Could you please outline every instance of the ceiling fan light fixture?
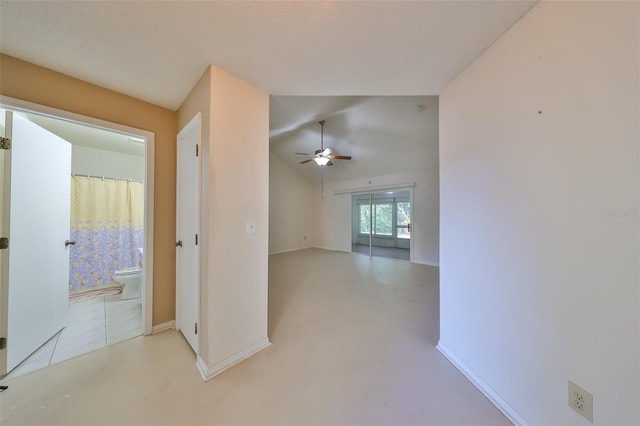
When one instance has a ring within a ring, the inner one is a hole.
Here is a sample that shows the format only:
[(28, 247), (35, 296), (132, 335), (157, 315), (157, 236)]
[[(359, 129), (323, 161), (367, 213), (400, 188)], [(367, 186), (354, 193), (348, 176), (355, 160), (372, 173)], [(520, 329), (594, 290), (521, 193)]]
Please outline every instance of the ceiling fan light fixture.
[(319, 166), (326, 166), (326, 167), (334, 165), (333, 160), (351, 160), (351, 156), (340, 155), (336, 155), (334, 150), (330, 148), (324, 148), (324, 126), (325, 120), (318, 122), (321, 126), (321, 144), (320, 149), (315, 150), (315, 154), (300, 153), (296, 152), (295, 155), (303, 155), (309, 157), (314, 157), (300, 162), (300, 164), (305, 164), (311, 162), (312, 160)]
[(318, 166), (325, 166), (329, 163), (330, 159), (326, 157), (315, 157), (314, 160)]

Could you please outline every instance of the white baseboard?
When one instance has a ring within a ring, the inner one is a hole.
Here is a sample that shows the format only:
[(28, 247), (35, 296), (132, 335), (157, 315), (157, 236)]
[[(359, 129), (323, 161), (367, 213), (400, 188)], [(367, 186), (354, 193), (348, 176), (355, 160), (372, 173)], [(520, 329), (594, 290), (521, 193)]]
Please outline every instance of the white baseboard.
[(333, 248), (321, 246), (313, 246), (313, 248), (337, 252), (340, 252), (351, 253), (351, 250), (342, 250), (337, 248)]
[(529, 426), (529, 423), (514, 409), (488, 385), (474, 373), (463, 363), (443, 344), (440, 341), (436, 347), (460, 372), (461, 372), (503, 413), (510, 421), (516, 425), (525, 426)]
[(218, 375), (228, 369), (253, 355), (271, 345), (270, 342), (267, 337), (243, 350), (211, 366), (207, 366), (205, 360), (198, 356), (196, 365), (204, 381), (207, 381)]
[(176, 321), (172, 320), (159, 324), (153, 326), (151, 334), (156, 334), (163, 331), (170, 329), (174, 329), (175, 327), (175, 322)]
[(303, 247), (296, 248), (284, 250), (277, 251), (271, 252), (270, 251), (269, 255), (273, 255), (291, 252), (312, 248), (315, 246), (305, 246)]
[(415, 261), (414, 261), (410, 263), (418, 264), (422, 265), (435, 267), (439, 268), (439, 264), (430, 263)]
[(205, 361), (204, 360), (200, 355), (197, 355), (196, 366), (204, 382), (208, 380), (207, 376), (207, 372), (208, 368)]

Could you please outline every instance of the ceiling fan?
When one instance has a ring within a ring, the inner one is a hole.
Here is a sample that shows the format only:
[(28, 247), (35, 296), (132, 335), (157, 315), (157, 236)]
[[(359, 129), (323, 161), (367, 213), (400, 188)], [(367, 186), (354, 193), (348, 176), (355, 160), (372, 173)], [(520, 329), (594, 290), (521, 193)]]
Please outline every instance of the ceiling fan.
[(330, 160), (351, 160), (351, 156), (337, 155), (333, 149), (329, 148), (324, 148), (323, 139), (323, 131), (325, 120), (318, 122), (321, 126), (321, 149), (316, 150), (314, 154), (300, 153), (296, 153), (294, 154), (301, 155), (309, 156), (314, 157), (300, 162), (302, 164), (313, 161), (320, 166), (332, 166), (334, 163)]

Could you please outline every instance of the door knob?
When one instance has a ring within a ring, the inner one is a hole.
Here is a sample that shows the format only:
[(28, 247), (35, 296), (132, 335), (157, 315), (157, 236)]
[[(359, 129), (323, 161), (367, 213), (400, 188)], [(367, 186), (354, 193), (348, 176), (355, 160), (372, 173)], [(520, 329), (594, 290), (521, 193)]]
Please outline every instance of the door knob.
[(182, 241), (180, 240), (176, 242), (175, 245), (177, 247), (182, 247), (183, 245)]
[(76, 244), (76, 241), (74, 241), (66, 240), (65, 242), (65, 246), (74, 245)]

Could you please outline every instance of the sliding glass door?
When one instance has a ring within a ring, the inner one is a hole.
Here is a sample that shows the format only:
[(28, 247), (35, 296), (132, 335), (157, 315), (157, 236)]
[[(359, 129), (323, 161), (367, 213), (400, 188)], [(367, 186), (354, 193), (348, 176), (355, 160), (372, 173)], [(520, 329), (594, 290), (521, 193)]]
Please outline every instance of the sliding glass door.
[(410, 192), (406, 191), (396, 192), (389, 192), (357, 195), (353, 195), (352, 251), (367, 254), (371, 256), (390, 257), (410, 260), (411, 214)]

